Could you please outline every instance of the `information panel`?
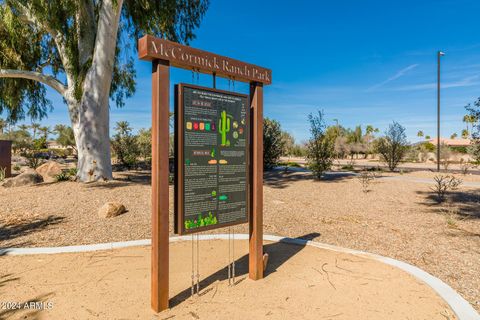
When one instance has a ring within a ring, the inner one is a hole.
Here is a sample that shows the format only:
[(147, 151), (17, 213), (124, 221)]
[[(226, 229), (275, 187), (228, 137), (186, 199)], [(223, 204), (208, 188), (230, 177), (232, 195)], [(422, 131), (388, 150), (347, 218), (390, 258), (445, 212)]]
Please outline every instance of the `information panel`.
[(176, 154), (177, 158), (176, 179), (175, 232), (181, 234), (186, 234), (248, 222), (249, 178), (248, 162), (249, 152), (249, 130), (248, 95), (183, 84), (178, 84), (176, 88)]

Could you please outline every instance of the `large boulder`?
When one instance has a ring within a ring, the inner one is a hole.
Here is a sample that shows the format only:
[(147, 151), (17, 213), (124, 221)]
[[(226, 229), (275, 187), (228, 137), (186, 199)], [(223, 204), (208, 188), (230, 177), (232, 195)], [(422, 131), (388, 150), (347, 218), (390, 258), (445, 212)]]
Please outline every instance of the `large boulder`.
[(102, 206), (98, 211), (98, 216), (102, 218), (109, 218), (117, 216), (126, 212), (126, 210), (125, 206), (117, 202), (108, 202)]
[(4, 180), (3, 187), (13, 187), (28, 186), (33, 185), (44, 182), (42, 175), (41, 175), (33, 169), (30, 169), (15, 177)]
[(61, 167), (57, 162), (53, 161), (47, 161), (47, 162), (38, 167), (36, 170), (43, 178), (44, 182), (55, 182), (56, 180), (56, 176), (62, 173), (62, 171)]

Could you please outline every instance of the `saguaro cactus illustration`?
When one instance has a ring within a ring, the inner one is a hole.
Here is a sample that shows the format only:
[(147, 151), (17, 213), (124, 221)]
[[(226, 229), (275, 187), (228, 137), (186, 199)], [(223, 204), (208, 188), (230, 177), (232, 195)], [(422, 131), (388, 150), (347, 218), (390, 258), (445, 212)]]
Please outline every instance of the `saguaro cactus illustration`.
[(221, 116), (219, 120), (218, 130), (221, 135), (221, 145), (224, 146), (229, 146), (230, 142), (227, 138), (227, 134), (230, 130), (230, 124), (232, 116), (228, 115), (225, 111), (221, 111)]

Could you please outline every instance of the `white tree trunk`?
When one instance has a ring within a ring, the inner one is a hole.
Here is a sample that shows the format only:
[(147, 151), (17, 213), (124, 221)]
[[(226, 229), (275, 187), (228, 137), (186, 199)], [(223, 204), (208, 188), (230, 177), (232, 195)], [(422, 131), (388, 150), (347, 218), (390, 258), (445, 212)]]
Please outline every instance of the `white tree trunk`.
[(85, 103), (80, 106), (82, 110), (79, 115), (80, 122), (72, 123), (76, 142), (78, 158), (77, 168), (78, 170), (78, 179), (83, 182), (88, 182), (102, 180), (112, 180), (112, 170), (110, 152), (109, 121), (109, 111), (107, 107), (92, 103)]
[(112, 79), (118, 28), (123, 0), (117, 0), (115, 4), (110, 0), (105, 0), (102, 6), (99, 17), (97, 35), (92, 65), (87, 73), (83, 86), (83, 95), (81, 101), (69, 109), (77, 147), (78, 159), (78, 179), (84, 182), (113, 179), (110, 150), (109, 119), (109, 95)]

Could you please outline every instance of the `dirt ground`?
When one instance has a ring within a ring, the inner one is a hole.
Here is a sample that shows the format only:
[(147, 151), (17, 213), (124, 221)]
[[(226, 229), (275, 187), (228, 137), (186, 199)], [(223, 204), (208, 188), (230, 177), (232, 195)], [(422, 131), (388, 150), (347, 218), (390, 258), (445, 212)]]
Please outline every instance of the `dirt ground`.
[[(449, 194), (447, 203), (440, 205), (436, 203), (429, 184), (399, 179), (376, 179), (369, 188), (369, 192), (364, 193), (358, 178), (340, 174), (328, 177), (322, 181), (315, 181), (306, 173), (290, 173), (272, 172), (266, 174), (264, 190), (264, 233), (294, 237), (302, 237), (325, 243), (372, 252), (411, 263), (440, 278), (454, 288), (480, 312), (480, 188), (464, 187)], [(84, 185), (72, 182), (66, 182), (8, 189), (0, 187), (0, 247), (30, 247), (71, 245), (150, 238), (150, 199), (149, 172), (116, 173), (116, 181)], [(111, 219), (102, 219), (97, 216), (97, 209), (108, 201), (118, 201), (123, 203), (128, 210), (127, 214)], [(415, 173), (402, 176), (432, 178), (430, 173)], [(247, 227), (243, 225), (234, 228), (237, 233), (247, 233)], [(480, 176), (468, 176), (468, 180), (480, 182)], [(216, 233), (227, 232), (220, 229)]]
[(0, 293), (3, 301), (16, 302), (23, 306), (26, 301), (38, 302), (40, 310), (8, 309), (0, 310), (0, 318), (25, 319), (222, 319), (333, 319), (337, 320), (360, 319), (456, 319), (448, 305), (427, 286), (401, 270), (367, 258), (320, 249), (279, 243), (267, 243), (264, 248), (271, 258), (267, 267), (265, 280), (255, 282), (247, 278), (248, 257), (248, 241), (237, 241), (236, 286), (228, 286), (227, 273), (227, 240), (200, 241), (201, 250), (200, 273), (202, 278), (200, 295), (191, 297), (191, 265), (184, 261), (190, 261), (191, 247), (189, 242), (171, 243), (171, 263), (170, 283), (171, 309), (156, 315), (150, 310), (149, 283), (149, 267), (150, 247), (140, 247), (87, 253), (0, 257)]

